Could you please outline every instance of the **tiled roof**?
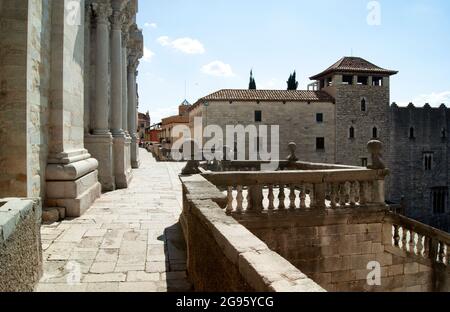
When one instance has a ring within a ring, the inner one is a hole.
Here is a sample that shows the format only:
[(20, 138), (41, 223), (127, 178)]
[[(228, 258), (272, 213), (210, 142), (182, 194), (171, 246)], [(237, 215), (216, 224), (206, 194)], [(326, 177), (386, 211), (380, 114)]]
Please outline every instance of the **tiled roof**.
[(351, 72), (372, 73), (384, 75), (394, 75), (398, 73), (398, 71), (384, 69), (375, 65), (371, 63), (366, 60), (359, 57), (344, 57), (321, 73), (310, 78), (312, 80), (316, 80), (327, 74), (335, 72)]
[(236, 89), (226, 89), (218, 91), (200, 99), (199, 101), (202, 102), (211, 100), (226, 101), (299, 101), (334, 102), (334, 98), (324, 91), (314, 91), (298, 90), (294, 91), (282, 90), (258, 90)]

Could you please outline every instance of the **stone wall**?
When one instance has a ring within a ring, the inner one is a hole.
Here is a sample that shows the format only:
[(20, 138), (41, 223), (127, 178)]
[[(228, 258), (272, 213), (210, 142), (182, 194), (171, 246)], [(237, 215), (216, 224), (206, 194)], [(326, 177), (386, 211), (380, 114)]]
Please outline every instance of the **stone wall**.
[(187, 245), (188, 261), (188, 276), (197, 291), (222, 292), (246, 292), (250, 291), (267, 292), (305, 292), (324, 291), (321, 287), (308, 278), (285, 259), (268, 248), (266, 244), (261, 241), (231, 217), (226, 215), (220, 207), (226, 204), (226, 197), (200, 175), (190, 177), (182, 177), (184, 201), (183, 213), (180, 221), (182, 226)]
[[(445, 214), (434, 215), (431, 196), (433, 187), (442, 187), (448, 190), (450, 169), (449, 162), (449, 142), (450, 116), (449, 109), (444, 106), (437, 108), (431, 108), (428, 104), (424, 107), (415, 107), (411, 104), (410, 106), (401, 108), (396, 105), (392, 105), (390, 110), (391, 128), (391, 141), (396, 143), (391, 147), (391, 161), (389, 167), (392, 173), (390, 183), (390, 199), (399, 203), (404, 195), (407, 215), (411, 217), (446, 231), (450, 231), (450, 215), (449, 200), (447, 195), (446, 210)], [(433, 162), (431, 170), (425, 170), (424, 163), (424, 153), (432, 153)], [(414, 137), (410, 137), (410, 128), (414, 128)], [(443, 129), (446, 133), (443, 137)]]
[(42, 274), (42, 254), (40, 234), (41, 212), (41, 207), (39, 201), (12, 199), (7, 200), (0, 200), (0, 292), (14, 292), (33, 291), (35, 285), (39, 280)]
[[(245, 126), (252, 125), (268, 125), (266, 126), (276, 125), (280, 126), (279, 141), (279, 159), (285, 159), (289, 154), (287, 147), (290, 142), (295, 142), (297, 145), (298, 157), (303, 160), (314, 162), (335, 163), (335, 107), (334, 103), (318, 102), (271, 102), (262, 101), (258, 104), (257, 102), (242, 102), (236, 101), (231, 103), (220, 101), (210, 101), (208, 107), (202, 105), (198, 108), (193, 110), (190, 117), (192, 123), (193, 116), (202, 116), (204, 125), (217, 125), (224, 129), (228, 125), (241, 125)], [(325, 137), (325, 151), (316, 151), (316, 137)], [(262, 123), (255, 122), (255, 111), (262, 111)], [(318, 123), (316, 119), (316, 113), (322, 113), (324, 118), (323, 123)], [(227, 143), (224, 138), (224, 143), (232, 148), (232, 144)], [(246, 146), (248, 147), (248, 138)]]
[[(309, 211), (294, 213), (239, 215), (234, 216), (237, 220), (269, 246), (274, 251), (283, 256), (309, 277), (329, 291), (431, 291), (435, 290), (433, 266), (429, 259), (409, 256), (399, 249), (392, 248), (392, 225), (382, 222), (386, 217), (386, 212), (384, 208), (370, 208), (363, 211), (356, 209), (346, 209), (342, 211)], [(367, 279), (370, 272), (367, 265), (374, 260), (381, 264), (381, 286), (368, 286)]]

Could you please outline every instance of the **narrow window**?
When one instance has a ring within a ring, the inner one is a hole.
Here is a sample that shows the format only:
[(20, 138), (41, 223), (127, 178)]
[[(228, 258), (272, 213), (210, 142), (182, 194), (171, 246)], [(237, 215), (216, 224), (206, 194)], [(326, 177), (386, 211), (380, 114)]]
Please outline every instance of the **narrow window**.
[(378, 137), (378, 130), (375, 126), (372, 131), (372, 135), (373, 139), (377, 139)]
[(409, 138), (411, 139), (415, 139), (415, 129), (412, 127), (411, 126), (409, 133)]
[(367, 167), (368, 165), (368, 158), (363, 158), (361, 159), (362, 167)]
[(317, 138), (316, 139), (316, 150), (321, 151), (325, 150), (325, 138), (321, 137)]
[(353, 126), (351, 128), (350, 126), (349, 133), (349, 137), (350, 139), (354, 139), (355, 137), (355, 130)]
[(323, 123), (324, 117), (323, 113), (317, 113), (316, 115), (316, 119), (317, 123)]
[(365, 100), (364, 97), (361, 101), (361, 110), (362, 112), (366, 112), (367, 108), (366, 98)]
[(433, 166), (433, 162), (434, 154), (432, 153), (424, 153), (423, 156), (424, 171), (428, 171), (432, 170)]
[(432, 189), (432, 193), (431, 195), (432, 201), (433, 213), (436, 215), (444, 214), (446, 212), (448, 193), (448, 191), (446, 187), (438, 187)]
[(447, 131), (444, 127), (441, 132), (441, 137), (442, 139), (446, 139), (447, 137)]
[(255, 111), (255, 122), (262, 122), (262, 111)]

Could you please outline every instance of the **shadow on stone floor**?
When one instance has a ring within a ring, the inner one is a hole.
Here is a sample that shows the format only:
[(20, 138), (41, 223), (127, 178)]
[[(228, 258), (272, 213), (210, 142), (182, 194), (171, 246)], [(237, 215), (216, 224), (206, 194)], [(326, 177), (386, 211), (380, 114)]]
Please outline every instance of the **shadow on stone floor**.
[(166, 267), (167, 289), (168, 292), (186, 292), (193, 291), (192, 285), (188, 282), (187, 275), (187, 268), (186, 263), (187, 259), (186, 244), (182, 231), (181, 225), (177, 223), (164, 230), (164, 235), (157, 239), (164, 242), (165, 246), (164, 250), (166, 258)]

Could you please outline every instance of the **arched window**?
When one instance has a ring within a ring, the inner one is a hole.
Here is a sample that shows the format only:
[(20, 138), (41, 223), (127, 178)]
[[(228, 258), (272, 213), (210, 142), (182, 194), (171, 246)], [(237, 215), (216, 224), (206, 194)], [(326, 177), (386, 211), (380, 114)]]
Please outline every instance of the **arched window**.
[(409, 133), (409, 137), (410, 139), (414, 139), (415, 137), (415, 129), (412, 127), (411, 126)]
[(374, 127), (372, 131), (372, 137), (375, 139), (379, 138), (378, 137), (378, 131), (377, 127)]
[(355, 130), (353, 126), (349, 128), (349, 137), (350, 139), (354, 139), (355, 137)]
[(362, 112), (366, 112), (367, 108), (367, 105), (366, 100), (364, 97), (361, 101), (361, 110)]

